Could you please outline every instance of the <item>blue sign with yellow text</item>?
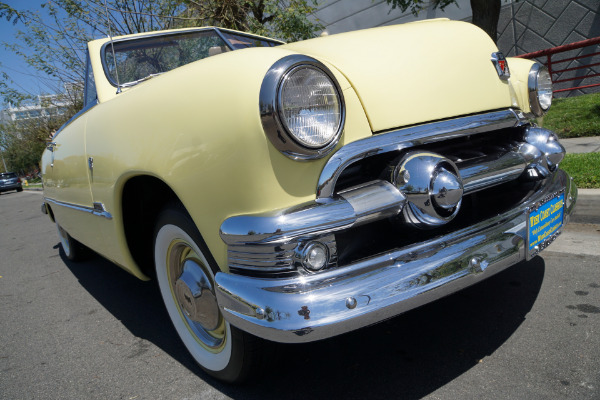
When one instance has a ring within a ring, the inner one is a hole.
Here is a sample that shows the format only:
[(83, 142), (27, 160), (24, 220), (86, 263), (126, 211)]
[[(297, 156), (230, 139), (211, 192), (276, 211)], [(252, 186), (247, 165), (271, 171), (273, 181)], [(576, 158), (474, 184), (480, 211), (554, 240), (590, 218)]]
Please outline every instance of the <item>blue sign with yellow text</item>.
[(528, 219), (528, 244), (530, 253), (537, 246), (540, 251), (547, 246), (555, 237), (555, 235), (559, 230), (563, 223), (564, 193), (561, 193), (560, 195), (541, 205), (538, 209), (530, 213)]

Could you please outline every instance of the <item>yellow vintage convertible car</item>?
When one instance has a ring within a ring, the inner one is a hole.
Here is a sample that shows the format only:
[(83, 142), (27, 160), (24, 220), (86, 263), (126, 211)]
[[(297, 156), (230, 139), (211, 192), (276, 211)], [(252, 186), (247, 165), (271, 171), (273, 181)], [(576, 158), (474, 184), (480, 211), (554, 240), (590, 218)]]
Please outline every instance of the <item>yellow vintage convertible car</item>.
[(557, 237), (575, 207), (577, 189), (559, 165), (565, 152), (554, 133), (531, 123), (547, 111), (553, 98), (548, 70), (532, 61), (504, 57), (485, 33), (469, 23), (435, 20), (339, 34), (288, 44), (270, 39), (213, 27), (154, 32), (89, 42), (84, 109), (56, 133), (43, 155), (44, 210), (56, 224), (65, 256), (76, 261), (90, 248), (141, 279), (155, 278), (174, 326), (193, 358), (209, 373), (226, 381), (242, 381), (265, 354), (259, 350), (263, 340), (290, 343), (316, 341), (376, 323), (458, 290), (539, 253)]

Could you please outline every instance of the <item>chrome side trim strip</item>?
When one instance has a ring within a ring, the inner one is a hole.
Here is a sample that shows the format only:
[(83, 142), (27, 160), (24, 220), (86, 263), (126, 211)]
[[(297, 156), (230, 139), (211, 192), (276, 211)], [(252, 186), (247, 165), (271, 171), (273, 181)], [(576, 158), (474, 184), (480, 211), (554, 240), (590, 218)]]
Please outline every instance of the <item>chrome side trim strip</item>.
[(105, 208), (103, 204), (98, 202), (93, 203), (93, 207), (88, 207), (74, 204), (55, 200), (44, 196), (44, 202), (50, 203), (75, 210), (88, 213), (105, 218), (111, 220), (112, 216)]
[(339, 149), (327, 162), (319, 178), (317, 189), (317, 199), (332, 198), (337, 180), (343, 171), (350, 165), (367, 157), (417, 146), (485, 132), (506, 128), (518, 126), (521, 122), (516, 112), (511, 109), (470, 116), (426, 124), (374, 135), (348, 144)]
[(439, 237), (431, 241), (416, 244), (361, 260), (342, 268), (335, 268), (318, 274), (282, 279), (264, 279), (219, 272), (216, 276), (218, 304), (225, 319), (238, 328), (265, 339), (280, 342), (293, 343), (314, 341), (334, 336), (381, 321), (445, 296), (486, 278), (525, 259), (526, 221), (528, 209), (550, 194), (566, 189), (571, 199), (565, 210), (566, 217), (573, 212), (577, 190), (565, 172), (559, 170), (543, 182), (537, 191), (533, 191), (514, 209), (456, 232)]

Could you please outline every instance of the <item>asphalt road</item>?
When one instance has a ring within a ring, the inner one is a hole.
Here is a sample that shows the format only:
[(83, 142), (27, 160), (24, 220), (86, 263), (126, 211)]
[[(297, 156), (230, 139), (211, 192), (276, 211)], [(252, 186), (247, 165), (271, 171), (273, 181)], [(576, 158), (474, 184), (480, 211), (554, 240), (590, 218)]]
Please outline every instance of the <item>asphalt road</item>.
[[(78, 265), (67, 261), (60, 251), (54, 226), (40, 211), (41, 192), (11, 193), (0, 195), (0, 399), (257, 399), (281, 398), (408, 399), (600, 399), (600, 256), (545, 251), (542, 256), (515, 266), (469, 289), (381, 324), (327, 340), (306, 345), (274, 345), (266, 349), (275, 359), (269, 368), (243, 387), (230, 387), (213, 380), (196, 367), (177, 338), (153, 284), (137, 280), (109, 262), (99, 258)], [(600, 247), (600, 241), (588, 245)]]

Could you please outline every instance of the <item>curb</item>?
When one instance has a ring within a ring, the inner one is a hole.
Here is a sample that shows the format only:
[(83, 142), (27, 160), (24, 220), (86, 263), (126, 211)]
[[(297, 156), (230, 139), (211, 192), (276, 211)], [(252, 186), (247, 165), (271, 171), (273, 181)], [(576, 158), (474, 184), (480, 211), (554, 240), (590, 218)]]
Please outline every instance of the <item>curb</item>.
[(589, 196), (600, 196), (600, 189), (579, 189), (578, 187), (578, 195)]

